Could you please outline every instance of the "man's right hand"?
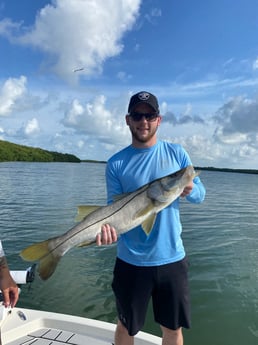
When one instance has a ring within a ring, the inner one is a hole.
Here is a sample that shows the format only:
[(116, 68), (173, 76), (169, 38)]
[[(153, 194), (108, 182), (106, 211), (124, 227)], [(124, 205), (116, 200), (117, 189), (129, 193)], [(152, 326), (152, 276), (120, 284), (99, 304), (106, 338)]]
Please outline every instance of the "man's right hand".
[(7, 307), (14, 307), (16, 304), (18, 300), (19, 296), (19, 291), (18, 287), (11, 276), (8, 267), (6, 267), (1, 270), (0, 277), (0, 288), (2, 292), (3, 298), (3, 304)]
[(97, 234), (96, 239), (96, 243), (98, 246), (110, 244), (117, 241), (117, 234), (115, 228), (111, 226), (108, 224), (104, 224), (101, 228), (101, 233)]

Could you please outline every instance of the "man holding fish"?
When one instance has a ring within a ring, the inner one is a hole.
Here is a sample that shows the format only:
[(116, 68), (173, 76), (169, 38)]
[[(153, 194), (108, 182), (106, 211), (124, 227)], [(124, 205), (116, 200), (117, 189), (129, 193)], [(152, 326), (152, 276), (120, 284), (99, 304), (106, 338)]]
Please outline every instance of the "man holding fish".
[[(101, 245), (110, 244), (117, 241), (117, 255), (112, 286), (115, 295), (118, 315), (118, 322), (115, 335), (115, 345), (133, 345), (134, 336), (143, 326), (149, 301), (152, 299), (155, 321), (159, 323), (162, 331), (163, 345), (183, 345), (182, 327), (190, 329), (190, 308), (188, 278), (188, 264), (181, 236), (182, 230), (179, 213), (179, 196), (173, 202), (154, 215), (148, 218), (148, 224), (138, 226), (118, 237), (117, 230), (113, 224), (106, 224), (101, 227), (101, 234), (96, 235), (96, 244)], [(157, 139), (157, 131), (162, 119), (159, 110), (158, 100), (154, 95), (146, 91), (142, 91), (132, 96), (130, 100), (126, 117), (126, 123), (129, 127), (132, 137), (132, 144), (119, 152), (109, 159), (106, 170), (106, 177), (108, 200), (109, 204), (113, 203), (116, 196), (133, 192), (139, 188), (159, 178), (163, 187), (156, 187), (149, 198), (153, 200), (153, 204), (140, 211), (141, 215), (150, 210), (155, 204), (164, 202), (167, 187), (161, 178), (192, 165), (190, 158), (181, 145), (161, 141)], [(192, 179), (184, 186), (179, 195), (194, 203), (201, 203), (205, 196), (205, 189), (199, 177), (193, 175)], [(161, 194), (155, 190), (164, 187)]]
[(134, 336), (143, 326), (149, 300), (152, 298), (155, 319), (161, 326), (163, 337), (163, 345), (183, 345), (182, 327), (190, 328), (190, 312), (188, 284), (188, 265), (181, 237), (181, 225), (179, 213), (179, 197), (186, 197), (191, 203), (201, 203), (205, 196), (205, 189), (195, 171), (187, 152), (179, 145), (158, 140), (156, 132), (161, 121), (158, 102), (155, 96), (150, 93), (143, 91), (132, 96), (129, 105), (126, 120), (132, 135), (132, 144), (110, 158), (106, 168), (108, 204), (104, 206), (88, 205), (79, 207), (79, 214), (83, 219), (63, 234), (32, 245), (22, 250), (20, 254), (23, 259), (29, 261), (39, 261), (38, 270), (39, 276), (44, 280), (48, 279), (54, 272), (61, 258), (73, 247), (93, 244), (110, 244), (118, 240), (116, 261), (112, 286), (115, 294), (119, 321), (115, 332), (115, 345), (133, 345)]

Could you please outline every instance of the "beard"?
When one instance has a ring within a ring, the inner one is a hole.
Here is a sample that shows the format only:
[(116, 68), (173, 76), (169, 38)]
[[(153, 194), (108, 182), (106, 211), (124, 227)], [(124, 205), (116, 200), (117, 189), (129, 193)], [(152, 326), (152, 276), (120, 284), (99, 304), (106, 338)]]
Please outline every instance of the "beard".
[(140, 143), (145, 143), (151, 140), (156, 134), (158, 127), (159, 126), (157, 126), (152, 129), (144, 130), (148, 133), (143, 134), (137, 129), (130, 127), (131, 132), (133, 139), (139, 142)]

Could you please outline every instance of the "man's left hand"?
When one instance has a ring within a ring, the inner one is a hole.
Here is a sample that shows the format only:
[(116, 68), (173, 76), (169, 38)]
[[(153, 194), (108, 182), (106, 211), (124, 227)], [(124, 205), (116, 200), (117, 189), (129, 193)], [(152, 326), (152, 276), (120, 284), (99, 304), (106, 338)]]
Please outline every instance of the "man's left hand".
[(185, 187), (181, 195), (179, 196), (184, 197), (185, 197), (191, 193), (193, 188), (193, 182), (190, 183), (190, 184)]

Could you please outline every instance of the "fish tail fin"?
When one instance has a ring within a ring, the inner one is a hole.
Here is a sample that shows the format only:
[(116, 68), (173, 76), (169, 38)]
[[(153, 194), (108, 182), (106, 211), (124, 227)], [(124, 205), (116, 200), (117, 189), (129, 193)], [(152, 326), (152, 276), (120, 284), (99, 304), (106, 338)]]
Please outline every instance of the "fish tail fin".
[(61, 256), (56, 255), (52, 249), (52, 252), (49, 248), (49, 244), (50, 240), (49, 240), (38, 243), (34, 244), (33, 244), (26, 248), (21, 251), (20, 256), (26, 261), (39, 261), (38, 272), (41, 279), (46, 280), (53, 274), (59, 261), (61, 257)]

